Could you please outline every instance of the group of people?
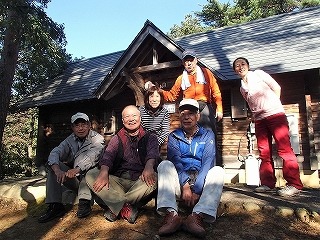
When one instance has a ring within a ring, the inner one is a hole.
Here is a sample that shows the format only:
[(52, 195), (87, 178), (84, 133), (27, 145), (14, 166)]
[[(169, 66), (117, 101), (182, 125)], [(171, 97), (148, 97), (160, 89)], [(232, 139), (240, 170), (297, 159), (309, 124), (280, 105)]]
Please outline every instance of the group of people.
[[(185, 70), (177, 79), (171, 90), (166, 91), (147, 81), (144, 105), (139, 107), (132, 105), (126, 106), (122, 112), (123, 126), (105, 147), (103, 136), (92, 130), (89, 118), (85, 113), (77, 113), (71, 117), (71, 127), (74, 132), (51, 151), (47, 163), (46, 202), (49, 206), (45, 214), (38, 219), (39, 222), (47, 222), (64, 215), (66, 211), (62, 202), (62, 185), (77, 192), (79, 201), (77, 215), (81, 219), (91, 214), (91, 208), (94, 201), (103, 209), (105, 219), (111, 222), (121, 218), (132, 224), (136, 221), (140, 208), (149, 200), (153, 193), (157, 193), (156, 202), (156, 211), (165, 218), (159, 230), (159, 235), (170, 235), (182, 228), (195, 236), (202, 237), (206, 234), (204, 222), (215, 222), (224, 182), (224, 169), (217, 164), (216, 121), (220, 121), (223, 117), (221, 93), (216, 80), (210, 70), (197, 66), (197, 59), (194, 51), (188, 50), (182, 53), (182, 60)], [(283, 196), (291, 196), (300, 192), (303, 186), (299, 176), (299, 166), (290, 144), (288, 126), (280, 99), (280, 87), (271, 76), (260, 70), (250, 71), (248, 59), (240, 57), (233, 62), (233, 69), (242, 78), (240, 91), (252, 111), (255, 123), (259, 151), (262, 162), (260, 168), (261, 186), (256, 188), (256, 192), (265, 192), (275, 188), (276, 181), (271, 150), (273, 136), (278, 147), (279, 156), (283, 158), (283, 173), (288, 185), (278, 192)], [(164, 105), (164, 101), (175, 101), (178, 97), (182, 90), (183, 99), (178, 106), (180, 127), (170, 132), (170, 116)], [(188, 216), (184, 219), (179, 212), (178, 203), (189, 209)], [(167, 142), (167, 160), (160, 159), (161, 146)]]

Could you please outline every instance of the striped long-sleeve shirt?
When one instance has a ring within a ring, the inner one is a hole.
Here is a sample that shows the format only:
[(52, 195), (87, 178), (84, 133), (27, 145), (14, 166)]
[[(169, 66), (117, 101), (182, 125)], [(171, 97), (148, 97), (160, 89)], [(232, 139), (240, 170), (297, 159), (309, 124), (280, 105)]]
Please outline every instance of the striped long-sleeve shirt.
[(150, 132), (152, 132), (156, 134), (158, 139), (159, 146), (162, 145), (167, 138), (169, 134), (170, 126), (170, 117), (167, 109), (163, 108), (158, 109), (157, 111), (153, 113), (145, 108), (145, 106), (138, 107), (140, 108), (139, 109), (141, 114), (141, 123), (144, 129)]

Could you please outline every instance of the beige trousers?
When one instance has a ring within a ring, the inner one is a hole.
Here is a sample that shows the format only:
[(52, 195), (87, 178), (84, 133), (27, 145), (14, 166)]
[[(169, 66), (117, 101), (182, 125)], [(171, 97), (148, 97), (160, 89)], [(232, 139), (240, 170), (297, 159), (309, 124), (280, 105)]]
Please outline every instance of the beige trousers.
[[(118, 215), (122, 208), (125, 203), (136, 204), (147, 198), (157, 187), (157, 184), (148, 187), (146, 183), (139, 179), (134, 181), (127, 179), (127, 176), (121, 177), (121, 178), (113, 175), (109, 175), (109, 189), (104, 188), (99, 192), (94, 192), (95, 195), (103, 201), (105, 205), (107, 205), (114, 214)], [(93, 168), (87, 172), (85, 179), (90, 189), (93, 190), (93, 185), (99, 174), (100, 170), (97, 168)]]

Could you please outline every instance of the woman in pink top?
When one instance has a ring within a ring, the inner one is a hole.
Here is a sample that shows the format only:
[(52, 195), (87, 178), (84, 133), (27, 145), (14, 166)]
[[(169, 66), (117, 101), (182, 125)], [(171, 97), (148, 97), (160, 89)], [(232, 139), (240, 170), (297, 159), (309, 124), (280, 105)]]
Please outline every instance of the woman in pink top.
[(272, 156), (272, 136), (278, 148), (278, 154), (283, 160), (283, 176), (287, 183), (286, 187), (279, 190), (278, 194), (282, 196), (291, 196), (299, 193), (303, 187), (300, 177), (298, 161), (291, 147), (289, 132), (289, 128), (284, 109), (280, 100), (281, 88), (277, 82), (268, 74), (261, 70), (249, 71), (249, 63), (246, 58), (240, 57), (233, 61), (233, 69), (241, 78), (241, 84), (240, 91), (244, 98), (247, 102), (252, 113), (255, 124), (255, 132), (257, 140), (258, 149), (260, 154), (261, 163), (259, 172), (260, 174), (261, 186), (257, 187), (254, 191), (261, 192), (269, 191), (275, 188), (276, 182), (274, 163)]

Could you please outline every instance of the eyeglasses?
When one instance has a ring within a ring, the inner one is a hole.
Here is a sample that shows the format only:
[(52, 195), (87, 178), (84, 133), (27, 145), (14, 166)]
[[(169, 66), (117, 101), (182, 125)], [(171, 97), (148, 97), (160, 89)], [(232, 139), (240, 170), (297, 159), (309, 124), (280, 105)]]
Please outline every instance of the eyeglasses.
[(86, 128), (90, 125), (87, 123), (76, 123), (78, 124), (73, 124), (73, 127), (78, 129), (81, 128)]
[(136, 119), (141, 116), (138, 114), (128, 114), (122, 117), (124, 118), (121, 119), (125, 120), (128, 120), (130, 118)]
[(198, 113), (199, 112), (188, 111), (190, 110), (185, 110), (180, 112), (180, 117), (193, 117), (197, 115)]
[(184, 57), (183, 62), (193, 62), (195, 59), (195, 57), (191, 57), (191, 55), (189, 58), (189, 56), (185, 58)]

